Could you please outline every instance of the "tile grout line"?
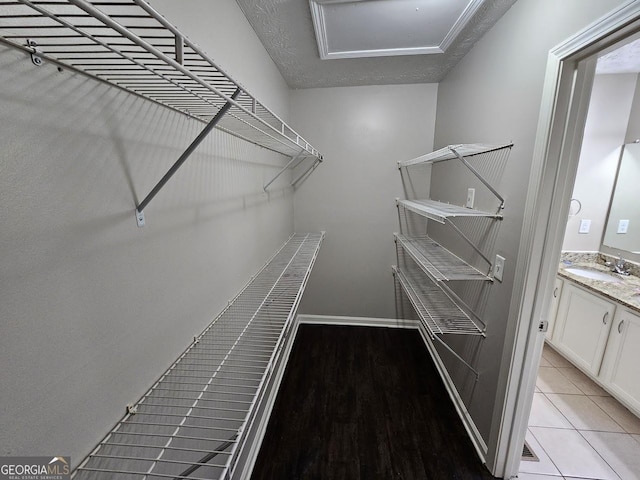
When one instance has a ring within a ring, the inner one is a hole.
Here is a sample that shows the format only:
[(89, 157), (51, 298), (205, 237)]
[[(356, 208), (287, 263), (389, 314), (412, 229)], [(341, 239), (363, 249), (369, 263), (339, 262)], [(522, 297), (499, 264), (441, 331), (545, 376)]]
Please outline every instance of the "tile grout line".
[[(571, 429), (563, 429), (556, 427), (538, 426), (535, 428), (559, 430), (575, 430), (587, 444), (596, 454), (611, 470), (619, 480), (621, 477), (614, 467), (602, 456), (585, 436), (582, 432), (590, 432), (607, 433), (619, 435), (627, 435), (640, 443), (640, 438), (636, 438), (630, 433), (606, 411), (590, 397), (603, 397), (603, 395), (589, 395), (566, 375), (562, 372), (562, 368), (570, 369), (572, 367), (558, 367), (554, 365), (550, 359), (544, 357), (544, 349), (543, 356), (551, 365), (543, 368), (553, 368), (581, 393), (567, 393), (545, 392), (538, 388), (545, 398), (572, 427)], [(578, 429), (564, 414), (555, 404), (548, 395), (564, 395), (581, 396), (585, 397), (598, 408), (601, 412), (623, 431), (621, 432), (614, 432), (602, 430)], [(540, 447), (545, 453), (550, 461), (565, 480), (572, 478), (566, 477), (528, 425), (528, 430)], [(586, 377), (587, 380), (597, 385), (590, 378)], [(607, 398), (611, 395), (605, 395)]]
[[(622, 478), (618, 473), (614, 467), (614, 466), (609, 463), (596, 449), (582, 433), (582, 431), (578, 430), (577, 431), (580, 435), (587, 443), (602, 459), (609, 467), (620, 480), (622, 480)], [(605, 433), (616, 433), (614, 432), (602, 432)]]
[(564, 476), (561, 471), (557, 464), (556, 464), (547, 451), (540, 441), (533, 432), (529, 426), (528, 430), (531, 435), (536, 441), (538, 445), (543, 451), (551, 463), (553, 465), (563, 478), (564, 478)]
[(575, 425), (571, 422), (569, 418), (567, 418), (564, 414), (554, 403), (547, 395), (547, 394), (543, 392), (543, 394), (549, 403), (555, 408), (562, 418), (566, 420), (568, 423), (574, 429), (576, 429)]

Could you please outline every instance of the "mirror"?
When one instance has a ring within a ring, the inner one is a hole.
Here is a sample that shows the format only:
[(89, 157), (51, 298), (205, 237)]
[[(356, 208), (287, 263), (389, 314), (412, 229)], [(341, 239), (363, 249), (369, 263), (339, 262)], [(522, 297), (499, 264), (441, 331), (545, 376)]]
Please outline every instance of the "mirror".
[(602, 245), (640, 255), (640, 196), (638, 190), (640, 183), (640, 143), (633, 143), (623, 145), (616, 181), (611, 200), (610, 207)]

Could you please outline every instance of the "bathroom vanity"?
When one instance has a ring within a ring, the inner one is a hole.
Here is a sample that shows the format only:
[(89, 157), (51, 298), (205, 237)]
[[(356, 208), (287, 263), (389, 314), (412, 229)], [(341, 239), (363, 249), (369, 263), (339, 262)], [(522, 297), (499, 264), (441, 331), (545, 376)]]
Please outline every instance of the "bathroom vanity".
[(633, 412), (640, 417), (640, 277), (633, 275), (625, 276), (613, 273), (606, 267), (588, 256), (561, 263), (555, 285), (547, 335), (547, 342)]

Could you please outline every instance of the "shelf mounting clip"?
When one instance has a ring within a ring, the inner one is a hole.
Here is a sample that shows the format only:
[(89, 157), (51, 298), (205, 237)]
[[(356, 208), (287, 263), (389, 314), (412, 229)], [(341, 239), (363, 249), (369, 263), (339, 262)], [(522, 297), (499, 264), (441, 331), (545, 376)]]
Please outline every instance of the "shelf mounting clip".
[(32, 49), (31, 54), (31, 60), (33, 64), (37, 66), (41, 66), (43, 63), (42, 57), (40, 55), (37, 49), (37, 44), (34, 40), (28, 39), (27, 40), (27, 45)]

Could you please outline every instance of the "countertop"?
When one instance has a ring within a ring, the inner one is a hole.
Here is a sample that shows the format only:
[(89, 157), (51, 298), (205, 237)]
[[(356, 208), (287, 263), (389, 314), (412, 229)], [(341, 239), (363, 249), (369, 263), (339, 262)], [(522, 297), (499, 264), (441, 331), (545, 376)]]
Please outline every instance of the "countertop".
[[(633, 275), (625, 276), (613, 273), (609, 268), (596, 262), (586, 261), (575, 261), (568, 263), (562, 261), (559, 265), (558, 276), (571, 281), (581, 286), (616, 302), (640, 314), (640, 278)], [(566, 271), (565, 268), (573, 268), (571, 267), (593, 270), (607, 273), (621, 280), (620, 284), (586, 278)]]

